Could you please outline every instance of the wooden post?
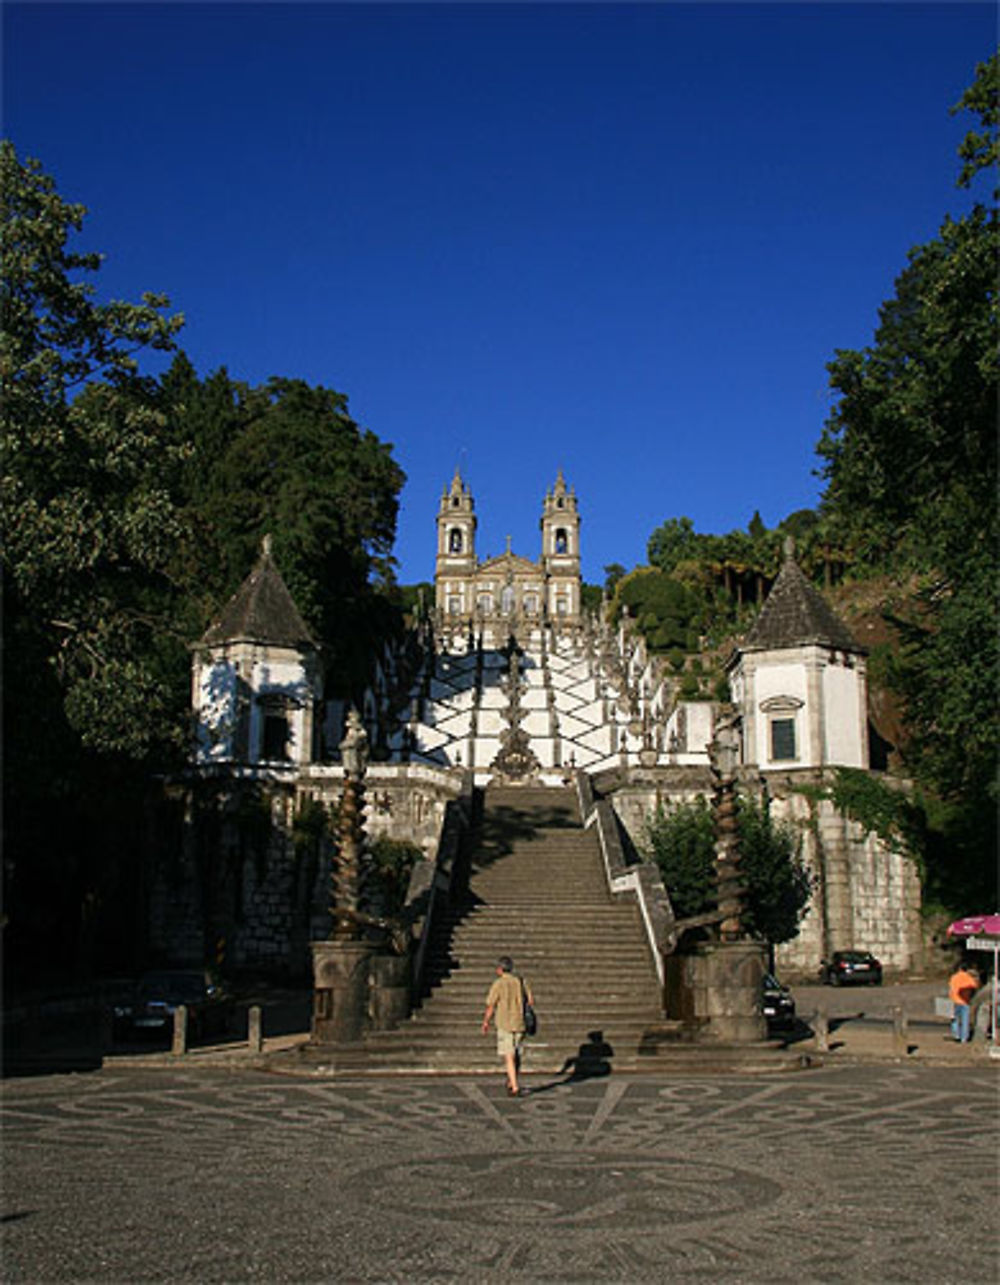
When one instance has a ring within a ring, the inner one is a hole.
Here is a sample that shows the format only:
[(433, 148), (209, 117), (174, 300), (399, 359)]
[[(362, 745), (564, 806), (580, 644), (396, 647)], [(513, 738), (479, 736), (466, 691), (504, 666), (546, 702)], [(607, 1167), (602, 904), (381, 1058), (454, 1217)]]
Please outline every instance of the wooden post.
[(248, 1050), (253, 1053), (261, 1053), (263, 1044), (262, 1027), (262, 1010), (260, 1005), (251, 1005), (248, 1010)]
[(187, 1005), (177, 1005), (174, 1011), (173, 1036), (171, 1053), (176, 1056), (183, 1056), (187, 1051), (188, 1015)]

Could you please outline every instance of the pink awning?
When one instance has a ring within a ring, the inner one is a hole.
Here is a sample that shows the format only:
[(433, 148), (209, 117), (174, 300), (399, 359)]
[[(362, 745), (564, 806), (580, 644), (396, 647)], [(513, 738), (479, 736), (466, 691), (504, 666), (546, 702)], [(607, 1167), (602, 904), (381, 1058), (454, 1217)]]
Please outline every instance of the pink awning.
[(1000, 937), (1000, 913), (969, 916), (955, 921), (947, 927), (947, 935), (951, 937), (957, 937), (981, 935)]

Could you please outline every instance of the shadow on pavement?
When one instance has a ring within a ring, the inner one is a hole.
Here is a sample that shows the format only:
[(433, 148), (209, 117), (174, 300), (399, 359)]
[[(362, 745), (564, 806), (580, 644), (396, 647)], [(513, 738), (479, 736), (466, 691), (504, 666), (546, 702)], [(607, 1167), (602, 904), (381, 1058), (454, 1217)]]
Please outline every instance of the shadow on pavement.
[(560, 1070), (559, 1078), (530, 1090), (531, 1096), (565, 1085), (573, 1084), (592, 1079), (606, 1077), (612, 1073), (611, 1059), (614, 1055), (614, 1049), (604, 1038), (602, 1030), (595, 1030), (588, 1033), (587, 1040), (580, 1045), (576, 1055), (567, 1059)]

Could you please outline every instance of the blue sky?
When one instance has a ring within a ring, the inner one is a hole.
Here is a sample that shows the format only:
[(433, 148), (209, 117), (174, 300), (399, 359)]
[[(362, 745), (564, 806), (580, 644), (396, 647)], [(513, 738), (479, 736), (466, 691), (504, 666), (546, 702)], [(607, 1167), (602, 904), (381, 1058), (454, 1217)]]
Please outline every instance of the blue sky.
[(970, 198), (955, 189), (956, 147), (970, 123), (947, 113), (996, 43), (992, 4), (173, 4), (7, 3), (3, 7), (3, 134), (54, 175), (61, 194), (91, 210), (77, 248), (103, 250), (102, 295), (128, 298), (161, 289), (188, 318), (181, 342), (202, 375), (224, 365), (237, 378), (298, 377), (345, 392), (354, 418), (388, 442), (407, 474), (396, 551), (404, 583), (432, 577), (437, 502), (458, 463), (477, 500), (480, 555), (501, 553), (508, 533), (517, 553), (538, 556), (540, 503), (560, 467), (579, 494), (585, 579), (600, 583), (605, 563), (641, 564), (650, 532), (667, 517), (689, 515), (700, 532), (745, 527), (756, 507), (769, 526), (819, 498), (814, 449), (830, 404), (825, 366), (836, 348), (865, 346), (911, 246), (933, 236), (946, 212), (961, 213)]

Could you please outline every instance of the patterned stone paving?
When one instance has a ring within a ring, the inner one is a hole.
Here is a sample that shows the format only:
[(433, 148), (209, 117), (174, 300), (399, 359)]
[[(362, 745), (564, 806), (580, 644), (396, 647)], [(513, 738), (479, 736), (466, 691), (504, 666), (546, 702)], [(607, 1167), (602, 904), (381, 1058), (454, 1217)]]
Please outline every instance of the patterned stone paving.
[(714, 1280), (753, 1282), (996, 1282), (998, 1079), (992, 1067), (976, 1070), (867, 1067), (761, 1077), (606, 1077), (567, 1085), (535, 1080), (527, 1099), (509, 1100), (495, 1079), (300, 1081), (253, 1073), (119, 1072), (8, 1081), (3, 1091), (3, 1274), (6, 1281), (673, 1281), (704, 1271)]

